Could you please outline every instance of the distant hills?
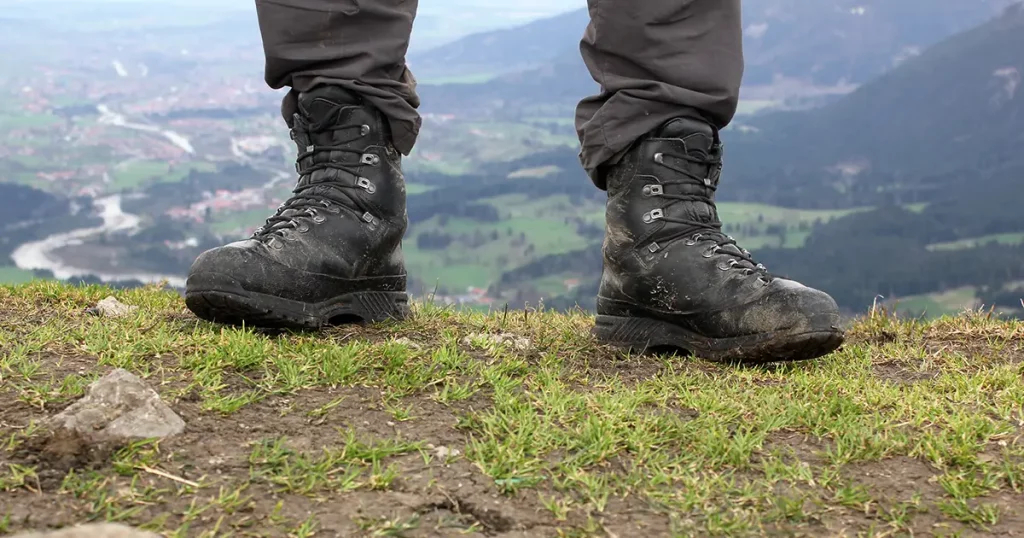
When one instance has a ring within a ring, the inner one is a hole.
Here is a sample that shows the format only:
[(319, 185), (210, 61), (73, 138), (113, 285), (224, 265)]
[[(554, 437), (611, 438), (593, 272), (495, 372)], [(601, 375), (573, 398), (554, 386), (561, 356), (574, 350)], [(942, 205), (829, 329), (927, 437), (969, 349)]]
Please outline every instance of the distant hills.
[[(889, 299), (963, 289), (1009, 309), (1020, 309), (1024, 287), (1024, 214), (1019, 207), (1024, 195), (1024, 37), (1024, 7), (1017, 5), (981, 26), (946, 39), (829, 106), (807, 111), (770, 113), (745, 119), (726, 132), (726, 166), (719, 201), (762, 203), (790, 208), (857, 209), (852, 214), (816, 225), (794, 248), (754, 248), (755, 254), (775, 272), (830, 291), (845, 309), (863, 312), (877, 294)], [(550, 274), (573, 275), (584, 283), (573, 293), (545, 303), (559, 306), (590, 305), (600, 270), (600, 241), (580, 251), (546, 257), (505, 273), (492, 290), (497, 294)]]
[[(952, 34), (971, 28), (993, 17), (1015, 0), (748, 0), (744, 2), (746, 71), (744, 81), (748, 88), (781, 84), (825, 87), (860, 84), (882, 74)], [(425, 107), (442, 110), (458, 107), (484, 109), (496, 103), (509, 108), (532, 103), (542, 94), (548, 103), (564, 99), (569, 103), (594, 90), (594, 85), (579, 56), (578, 45), (589, 17), (584, 9), (510, 29), (475, 34), (426, 52), (409, 56), (413, 72), (423, 79), (472, 75), (495, 76), (487, 85), (426, 87)]]
[(938, 44), (831, 105), (813, 111), (772, 113), (749, 119), (727, 134), (728, 151), (731, 155), (728, 174), (737, 185), (729, 189), (740, 198), (807, 207), (824, 207), (870, 205), (885, 201), (897, 203), (929, 202), (947, 195), (946, 190), (978, 189), (979, 177), (1024, 163), (1024, 26), (1024, 10), (1019, 3), (998, 18)]

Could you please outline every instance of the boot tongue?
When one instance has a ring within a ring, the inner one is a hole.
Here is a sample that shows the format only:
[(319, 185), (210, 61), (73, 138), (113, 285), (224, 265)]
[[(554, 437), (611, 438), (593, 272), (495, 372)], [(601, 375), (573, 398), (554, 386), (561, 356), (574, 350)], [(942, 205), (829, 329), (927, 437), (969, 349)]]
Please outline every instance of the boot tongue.
[(713, 127), (707, 123), (689, 118), (677, 118), (663, 125), (655, 134), (656, 138), (678, 139), (683, 143), (686, 153), (695, 158), (704, 159), (708, 158), (714, 149), (716, 138)]
[[(363, 106), (363, 100), (356, 94), (336, 86), (321, 85), (307, 92), (300, 93), (298, 97), (298, 111), (306, 123), (311, 125), (320, 124), (328, 120), (336, 122), (341, 119), (336, 112), (340, 108)], [(319, 146), (341, 144), (349, 134), (333, 131), (318, 133), (302, 132), (296, 140), (300, 153), (308, 145), (315, 144)], [(323, 181), (339, 174), (337, 170), (328, 169), (304, 176), (298, 182), (298, 187), (304, 187)], [(308, 192), (313, 194), (337, 193), (341, 191), (328, 183), (313, 186)], [(323, 162), (332, 157), (327, 153), (321, 153), (313, 158), (315, 162)], [(350, 158), (349, 154), (344, 157)], [(332, 119), (331, 114), (335, 114)]]
[(310, 91), (301, 93), (298, 97), (298, 110), (308, 121), (315, 122), (322, 121), (325, 116), (338, 106), (347, 105), (358, 106), (362, 104), (362, 99), (353, 93), (336, 86), (319, 86)]
[[(682, 149), (682, 153), (699, 160), (708, 160), (716, 149), (716, 135), (712, 126), (702, 121), (684, 117), (671, 120), (655, 132), (655, 138), (670, 139), (678, 144), (672, 144), (672, 151)], [(718, 222), (718, 213), (712, 204), (700, 201), (687, 201), (673, 205), (673, 213), (678, 212), (680, 217), (699, 222), (712, 223)], [(673, 193), (707, 196), (711, 200), (714, 194), (707, 186), (695, 180), (691, 183), (671, 187)], [(710, 165), (696, 162), (685, 162), (678, 159), (676, 165), (681, 165), (697, 177), (703, 178), (710, 173)]]

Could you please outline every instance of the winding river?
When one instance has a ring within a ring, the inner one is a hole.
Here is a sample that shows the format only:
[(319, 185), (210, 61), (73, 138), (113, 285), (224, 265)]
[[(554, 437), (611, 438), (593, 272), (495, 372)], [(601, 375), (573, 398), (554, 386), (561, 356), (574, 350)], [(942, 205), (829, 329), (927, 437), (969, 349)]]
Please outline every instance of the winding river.
[(41, 240), (21, 245), (12, 253), (11, 257), (17, 267), (27, 270), (47, 270), (53, 273), (54, 277), (63, 280), (92, 275), (105, 282), (132, 280), (136, 280), (146, 283), (158, 283), (166, 280), (171, 287), (183, 288), (186, 280), (180, 275), (166, 275), (151, 273), (116, 273), (76, 267), (59, 258), (55, 252), (62, 248), (82, 243), (87, 240), (108, 233), (133, 230), (139, 227), (140, 217), (121, 211), (121, 195), (112, 195), (93, 201), (104, 224), (97, 227), (80, 229), (53, 235)]

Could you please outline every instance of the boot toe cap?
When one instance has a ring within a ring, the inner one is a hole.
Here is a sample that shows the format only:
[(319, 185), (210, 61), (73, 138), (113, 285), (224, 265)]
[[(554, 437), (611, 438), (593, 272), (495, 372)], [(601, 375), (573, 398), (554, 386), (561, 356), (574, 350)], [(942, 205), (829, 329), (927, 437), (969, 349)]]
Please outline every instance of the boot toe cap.
[(793, 281), (782, 279), (775, 279), (771, 285), (776, 289), (766, 294), (764, 298), (750, 308), (745, 316), (749, 324), (761, 328), (761, 332), (776, 331), (787, 331), (795, 333), (827, 332), (840, 330), (840, 313), (837, 303), (829, 294)]
[(239, 291), (274, 294), (280, 293), (282, 284), (290, 281), (289, 269), (259, 252), (263, 245), (253, 240), (245, 240), (232, 243), (206, 251), (199, 255), (191, 267), (186, 285), (186, 292), (203, 291)]

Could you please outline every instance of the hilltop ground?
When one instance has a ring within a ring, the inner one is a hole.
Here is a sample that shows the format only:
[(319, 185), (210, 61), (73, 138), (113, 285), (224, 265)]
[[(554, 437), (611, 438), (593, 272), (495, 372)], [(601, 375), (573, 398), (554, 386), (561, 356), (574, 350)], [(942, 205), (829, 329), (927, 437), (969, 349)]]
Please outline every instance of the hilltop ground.
[[(560, 536), (769, 535), (1022, 535), (1024, 525), (1024, 325), (972, 313), (927, 324), (899, 321), (878, 312), (853, 326), (845, 348), (823, 361), (768, 368), (729, 367), (681, 357), (625, 357), (597, 345), (589, 335), (590, 317), (519, 311), (469, 315), (428, 305), (418, 306), (414, 320), (397, 325), (337, 328), (322, 334), (267, 334), (200, 323), (186, 311), (179, 296), (151, 289), (118, 292), (40, 282), (18, 287), (0, 287), (0, 534), (99, 520), (120, 521), (172, 535)], [(186, 433), (157, 443), (141, 442), (119, 448), (52, 443), (37, 424), (79, 397), (91, 381), (119, 366), (144, 377), (187, 422)], [(83, 311), (111, 293), (125, 303), (142, 307), (122, 320), (94, 317)], [(516, 334), (503, 345), (481, 335)]]

